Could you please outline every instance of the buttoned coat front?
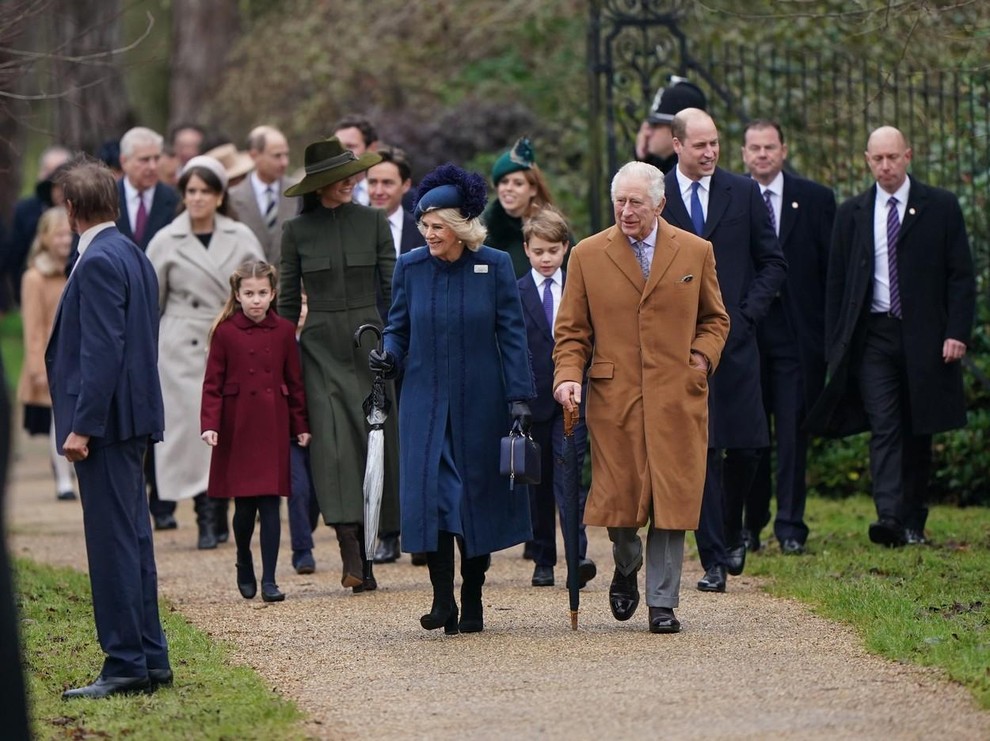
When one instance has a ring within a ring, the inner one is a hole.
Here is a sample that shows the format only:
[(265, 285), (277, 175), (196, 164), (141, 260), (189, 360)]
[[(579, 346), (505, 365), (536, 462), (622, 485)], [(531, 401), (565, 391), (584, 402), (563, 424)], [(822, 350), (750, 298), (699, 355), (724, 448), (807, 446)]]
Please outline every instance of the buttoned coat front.
[(186, 499), (206, 491), (210, 467), (210, 452), (201, 440), (198, 424), (199, 402), (206, 365), (208, 332), (213, 322), (222, 309), (230, 292), (229, 277), (245, 260), (264, 259), (260, 245), (247, 227), (220, 214), (216, 214), (213, 234), (207, 250), (193, 233), (188, 213), (183, 212), (154, 236), (146, 252), (158, 276), (161, 319), (159, 337), (159, 366), (165, 410), (167, 437), (155, 450), (155, 469), (160, 499), (175, 501)]
[(309, 431), (294, 324), (271, 311), (257, 324), (238, 310), (218, 327), (212, 339), (201, 396), (201, 431), (218, 431), (218, 444), (212, 450), (208, 493), (211, 497), (290, 496), (290, 438)]
[[(301, 290), (306, 290), (308, 313), (300, 338), (302, 361), (310, 423), (312, 427), (311, 460), (314, 485), (326, 524), (363, 523), (363, 487), (369, 427), (361, 405), (372, 389), (373, 376), (368, 366), (368, 346), (354, 348), (354, 330), (366, 323), (382, 326), (376, 299), (376, 287), (389, 302), (396, 256), (390, 229), (384, 212), (349, 202), (332, 209), (319, 206), (287, 222), (283, 231), (280, 288), (278, 302), (280, 316), (297, 323), (301, 308)], [(385, 477), (379, 529), (384, 532), (398, 530), (398, 467), (396, 415), (391, 414), (385, 424)]]
[(567, 280), (555, 325), (554, 388), (566, 381), (581, 383), (588, 367), (586, 418), (591, 441), (592, 481), (585, 511), (585, 524), (614, 527), (641, 527), (652, 518), (653, 528), (687, 530), (698, 527), (705, 474), (708, 437), (708, 376), (689, 364), (692, 349), (708, 358), (710, 375), (717, 367), (729, 329), (729, 319), (722, 302), (711, 243), (660, 220), (649, 280), (645, 280), (627, 237), (615, 226), (580, 242), (572, 252)]
[(470, 557), (507, 548), (532, 537), (527, 486), (509, 487), (508, 477), (499, 476), (499, 442), (511, 427), (507, 402), (530, 399), (535, 395), (523, 315), (510, 257), (495, 248), (481, 247), (476, 253), (466, 249), (458, 260), (449, 263), (432, 256), (424, 246), (400, 257), (393, 283), (394, 298), (385, 337), (385, 349), (398, 358), (404, 370), (400, 410), (401, 458), (402, 546), (405, 551), (436, 551), (439, 519), (438, 474), (446, 433), (449, 437), (453, 462), (463, 484), (460, 508), (466, 555)]

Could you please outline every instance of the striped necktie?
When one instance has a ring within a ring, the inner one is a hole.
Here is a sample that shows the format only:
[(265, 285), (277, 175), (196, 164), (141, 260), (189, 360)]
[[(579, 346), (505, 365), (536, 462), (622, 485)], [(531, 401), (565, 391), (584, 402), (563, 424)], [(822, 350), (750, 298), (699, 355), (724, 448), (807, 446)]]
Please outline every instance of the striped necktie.
[(895, 197), (891, 197), (888, 202), (887, 227), (887, 242), (888, 272), (890, 303), (890, 314), (901, 319), (901, 302), (899, 290), (899, 279), (897, 259), (898, 242), (900, 223), (897, 206), (898, 202)]
[(265, 215), (265, 219), (267, 227), (270, 231), (275, 228), (277, 216), (277, 201), (273, 186), (269, 185), (266, 190), (268, 200)]
[(776, 218), (771, 199), (771, 191), (767, 189), (763, 191), (763, 198), (769, 214), (770, 222), (775, 233), (777, 233), (777, 225)]

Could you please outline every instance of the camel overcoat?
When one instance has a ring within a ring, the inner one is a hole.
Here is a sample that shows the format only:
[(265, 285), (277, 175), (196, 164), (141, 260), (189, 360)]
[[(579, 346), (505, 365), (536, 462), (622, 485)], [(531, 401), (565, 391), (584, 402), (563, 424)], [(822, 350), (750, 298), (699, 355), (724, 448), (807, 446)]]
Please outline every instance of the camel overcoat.
[(201, 394), (207, 358), (209, 329), (224, 305), (230, 292), (229, 277), (247, 259), (265, 259), (259, 242), (246, 226), (217, 213), (213, 234), (207, 249), (193, 233), (188, 213), (183, 212), (157, 233), (148, 246), (146, 253), (156, 272), (159, 284), (160, 327), (158, 360), (165, 411), (166, 438), (155, 450), (155, 469), (160, 499), (174, 501), (187, 499), (206, 491), (210, 466), (210, 451), (200, 438), (199, 419)]
[(641, 527), (651, 519), (655, 529), (690, 530), (698, 527), (705, 476), (708, 435), (708, 376), (690, 365), (690, 352), (695, 349), (709, 360), (709, 374), (716, 370), (729, 330), (729, 320), (719, 291), (712, 244), (660, 220), (649, 280), (645, 280), (629, 241), (616, 226), (581, 241), (574, 249), (555, 326), (554, 388), (566, 381), (581, 383), (588, 367), (586, 419), (591, 440), (592, 482), (585, 511), (585, 524), (614, 527)]
[(45, 361), (45, 351), (53, 324), (60, 297), (66, 283), (64, 269), (57, 266), (46, 255), (43, 260), (40, 255), (35, 266), (29, 267), (22, 276), (21, 291), (21, 310), (24, 344), (24, 362), (17, 390), (18, 400), (23, 404), (51, 407), (51, 401), (46, 374)]
[[(201, 431), (218, 431), (218, 445), (212, 448), (208, 493), (210, 497), (226, 498), (275, 495), (289, 496), (291, 492), (290, 439), (309, 431), (295, 326), (271, 311), (257, 324), (238, 310), (218, 327), (211, 342), (201, 397)], [(210, 449), (200, 441), (202, 448)]]

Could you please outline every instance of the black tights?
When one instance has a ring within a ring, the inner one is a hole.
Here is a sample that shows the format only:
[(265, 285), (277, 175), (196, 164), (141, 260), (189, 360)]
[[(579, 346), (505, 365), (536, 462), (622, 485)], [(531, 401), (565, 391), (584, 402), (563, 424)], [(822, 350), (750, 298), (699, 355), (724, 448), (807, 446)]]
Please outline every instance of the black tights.
[(260, 519), (260, 540), (262, 560), (262, 583), (275, 583), (275, 574), (281, 533), (279, 496), (266, 496), (234, 497), (235, 509), (232, 521), (234, 537), (237, 549), (238, 563), (248, 563), (251, 559), (251, 541), (253, 536), (256, 517)]

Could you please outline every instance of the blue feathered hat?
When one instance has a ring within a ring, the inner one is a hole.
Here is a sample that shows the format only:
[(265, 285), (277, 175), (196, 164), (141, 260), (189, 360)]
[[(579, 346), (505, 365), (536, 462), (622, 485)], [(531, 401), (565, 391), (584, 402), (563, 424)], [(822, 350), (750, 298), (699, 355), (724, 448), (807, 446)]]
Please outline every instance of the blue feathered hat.
[(414, 216), (417, 221), (428, 211), (441, 208), (457, 208), (466, 219), (472, 219), (481, 215), (487, 203), (487, 186), (483, 176), (462, 169), (449, 162), (438, 167), (423, 178), (417, 191), (418, 198)]

